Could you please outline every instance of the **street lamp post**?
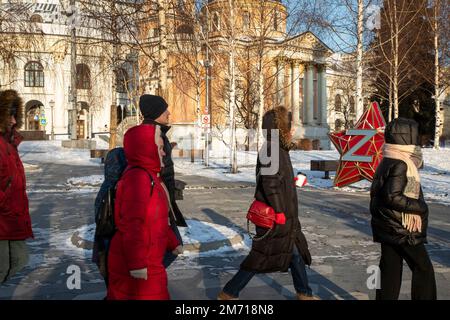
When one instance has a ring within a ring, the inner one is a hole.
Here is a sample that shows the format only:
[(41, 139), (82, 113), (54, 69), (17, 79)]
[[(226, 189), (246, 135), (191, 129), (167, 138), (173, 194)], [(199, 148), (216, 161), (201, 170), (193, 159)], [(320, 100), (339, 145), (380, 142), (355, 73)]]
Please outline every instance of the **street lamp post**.
[(54, 117), (54, 108), (55, 102), (52, 100), (51, 99), (49, 103), (51, 110), (51, 115), (52, 119), (51, 128), (51, 139), (54, 140), (55, 140), (54, 131), (54, 122), (55, 118)]

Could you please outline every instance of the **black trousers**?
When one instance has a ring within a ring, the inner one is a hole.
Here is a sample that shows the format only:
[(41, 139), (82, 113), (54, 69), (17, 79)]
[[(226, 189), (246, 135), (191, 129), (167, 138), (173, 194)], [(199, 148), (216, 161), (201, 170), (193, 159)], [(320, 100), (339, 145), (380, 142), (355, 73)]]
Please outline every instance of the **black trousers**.
[(376, 300), (398, 300), (402, 280), (403, 260), (405, 260), (412, 272), (412, 277), (411, 296), (412, 300), (436, 300), (436, 284), (433, 266), (423, 243), (416, 246), (405, 245), (397, 246), (386, 244), (381, 244), (381, 251), (380, 269), (381, 273), (381, 288), (376, 291)]

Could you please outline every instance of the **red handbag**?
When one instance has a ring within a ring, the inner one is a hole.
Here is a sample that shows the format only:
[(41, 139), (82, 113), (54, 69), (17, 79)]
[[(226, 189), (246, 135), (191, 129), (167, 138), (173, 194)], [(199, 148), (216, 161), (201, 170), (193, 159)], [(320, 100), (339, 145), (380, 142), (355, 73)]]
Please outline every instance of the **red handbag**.
[[(261, 240), (267, 236), (276, 224), (285, 224), (286, 220), (284, 213), (276, 213), (274, 209), (263, 202), (256, 200), (254, 200), (249, 209), (247, 215), (247, 228), (251, 238), (255, 241)], [(263, 236), (257, 238), (250, 233), (249, 226), (250, 221), (257, 226), (262, 228), (269, 229)]]

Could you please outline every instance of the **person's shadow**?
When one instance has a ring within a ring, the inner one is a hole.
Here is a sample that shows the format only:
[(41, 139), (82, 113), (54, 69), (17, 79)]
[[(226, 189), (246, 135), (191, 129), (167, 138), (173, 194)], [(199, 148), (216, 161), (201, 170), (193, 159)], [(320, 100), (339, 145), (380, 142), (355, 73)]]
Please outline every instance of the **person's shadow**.
[[(336, 296), (352, 300), (357, 299), (350, 294), (350, 293), (319, 273), (311, 269), (307, 269), (310, 285), (318, 296), (329, 299)], [(216, 299), (218, 294), (222, 289), (222, 284), (218, 276), (213, 277), (208, 273), (208, 269), (203, 268), (203, 281), (205, 285), (206, 296), (210, 299)], [(279, 294), (287, 299), (292, 299), (296, 295), (295, 290), (290, 290), (285, 286), (275, 279), (269, 274), (258, 274), (256, 276)], [(211, 209), (207, 208), (202, 210), (214, 223), (232, 228), (242, 235), (248, 234), (247, 230), (233, 223), (230, 219)], [(230, 256), (235, 256), (230, 262), (238, 269), (245, 256), (236, 256), (237, 251), (230, 248)], [(204, 255), (199, 255), (199, 265), (212, 265), (211, 257)], [(224, 267), (222, 261), (217, 261), (217, 268)], [(311, 283), (311, 279), (315, 279), (313, 283)], [(230, 247), (233, 245), (229, 242)]]

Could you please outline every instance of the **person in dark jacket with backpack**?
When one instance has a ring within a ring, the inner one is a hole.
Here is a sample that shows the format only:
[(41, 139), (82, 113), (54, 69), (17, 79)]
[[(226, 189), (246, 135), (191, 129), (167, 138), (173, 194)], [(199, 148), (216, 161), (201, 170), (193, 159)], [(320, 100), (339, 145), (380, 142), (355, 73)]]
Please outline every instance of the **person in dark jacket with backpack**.
[[(181, 243), (182, 240), (177, 226), (187, 227), (186, 222), (175, 200), (175, 178), (174, 163), (172, 159), (172, 147), (166, 133), (170, 130), (169, 121), (170, 113), (168, 109), (168, 103), (160, 96), (146, 94), (140, 97), (139, 106), (141, 112), (144, 118), (143, 124), (159, 125), (161, 129), (161, 137), (164, 143), (164, 153), (163, 162), (164, 166), (162, 169), (161, 176), (168, 190), (170, 198), (170, 213), (169, 217), (172, 228)], [(168, 251), (165, 258), (165, 265), (168, 266), (177, 258)]]
[[(96, 197), (95, 202), (95, 220), (98, 224), (102, 209), (106, 204), (108, 193), (111, 189), (115, 189), (116, 185), (127, 165), (124, 149), (122, 148), (115, 148), (108, 152), (105, 158), (104, 169), (104, 180)], [(110, 236), (100, 235), (98, 225), (94, 237), (94, 243), (93, 247), (92, 260), (98, 267), (100, 273), (104, 279), (106, 286), (108, 286), (107, 261), (108, 250), (111, 238)]]
[(22, 100), (16, 91), (12, 90), (0, 91), (0, 284), (6, 281), (26, 265), (28, 261), (28, 250), (25, 240), (33, 237), (29, 206), (26, 190), (26, 179), (23, 165), (19, 156), (18, 147), (23, 138), (17, 130), (23, 124), (23, 107)]
[(385, 131), (385, 145), (383, 151), (383, 158), (376, 171), (372, 184), (370, 194), (371, 198), (370, 207), (372, 218), (371, 222), (374, 241), (381, 243), (381, 257), (380, 261), (381, 281), (381, 286), (376, 293), (376, 300), (397, 300), (400, 292), (402, 277), (403, 260), (405, 260), (412, 271), (411, 299), (430, 300), (436, 299), (436, 286), (433, 266), (424, 245), (427, 241), (428, 213), (428, 207), (425, 202), (420, 182), (419, 169), (424, 165), (420, 146), (419, 127), (418, 123), (413, 120), (404, 118), (397, 118), (388, 124)]
[[(237, 299), (240, 292), (257, 273), (285, 272), (290, 268), (298, 300), (315, 300), (309, 287), (306, 269), (306, 265), (311, 265), (311, 257), (306, 239), (301, 229), (301, 225), (298, 216), (298, 201), (294, 173), (288, 150), (292, 149), (291, 115), (285, 107), (278, 107), (268, 111), (264, 116), (262, 129), (267, 130), (267, 142), (262, 148), (258, 156), (256, 169), (257, 183), (255, 195), (255, 199), (272, 207), (276, 213), (284, 213), (286, 220), (285, 224), (278, 224), (268, 234), (265, 238), (253, 241), (251, 251), (242, 263), (238, 272), (225, 286), (218, 296), (218, 300), (228, 300)], [(257, 237), (262, 237), (268, 230), (256, 226)], [(265, 154), (265, 149), (270, 159), (270, 163), (262, 163), (260, 154)], [(266, 172), (271, 165), (275, 167), (273, 172)], [(276, 146), (277, 150), (272, 149), (272, 143)], [(278, 130), (278, 135), (271, 130)]]

